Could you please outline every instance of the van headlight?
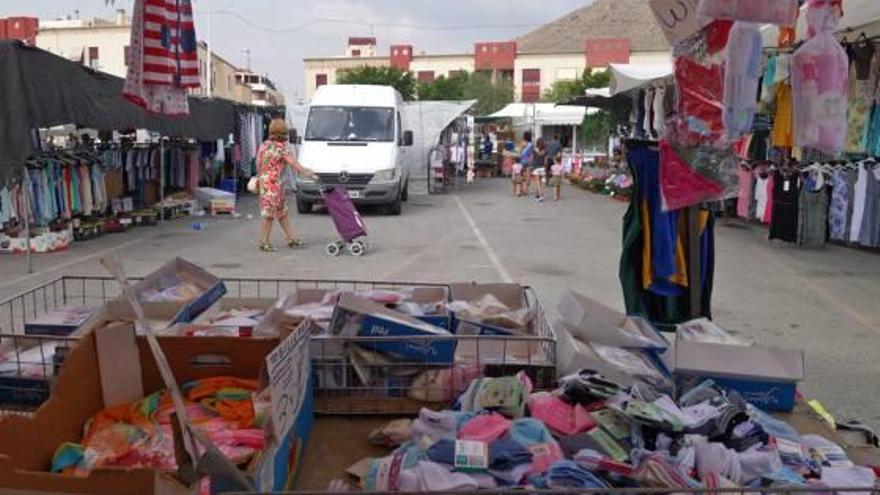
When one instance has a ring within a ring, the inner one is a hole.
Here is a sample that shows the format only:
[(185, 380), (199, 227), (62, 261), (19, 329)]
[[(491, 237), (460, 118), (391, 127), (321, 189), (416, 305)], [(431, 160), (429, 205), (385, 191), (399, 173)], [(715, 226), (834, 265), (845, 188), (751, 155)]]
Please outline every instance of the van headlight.
[(395, 180), (397, 175), (397, 169), (389, 169), (387, 170), (382, 170), (375, 173), (371, 181), (377, 183), (386, 182), (391, 182)]
[(313, 184), (317, 182), (314, 178), (301, 175), (297, 175), (297, 181), (298, 183), (307, 184)]

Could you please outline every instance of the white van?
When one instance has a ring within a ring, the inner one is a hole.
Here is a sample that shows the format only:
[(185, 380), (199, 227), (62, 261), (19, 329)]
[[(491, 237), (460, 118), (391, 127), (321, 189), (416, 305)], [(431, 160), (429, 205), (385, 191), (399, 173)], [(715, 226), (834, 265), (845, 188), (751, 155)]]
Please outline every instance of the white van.
[[(310, 103), (308, 118), (299, 153), (300, 163), (318, 173), (321, 186), (344, 185), (355, 204), (385, 205), (389, 214), (400, 215), (402, 203), (407, 200), (413, 139), (412, 131), (403, 131), (401, 117), (403, 102), (401, 95), (392, 87), (361, 85), (330, 85), (319, 88)], [(310, 213), (314, 204), (322, 202), (317, 181), (300, 177), (297, 180), (297, 208), (300, 213)]]

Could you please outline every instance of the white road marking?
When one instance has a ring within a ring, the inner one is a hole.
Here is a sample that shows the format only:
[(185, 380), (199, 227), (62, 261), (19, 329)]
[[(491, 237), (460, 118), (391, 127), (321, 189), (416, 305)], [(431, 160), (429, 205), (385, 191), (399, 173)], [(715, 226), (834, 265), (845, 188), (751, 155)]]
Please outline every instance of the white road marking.
[(466, 208), (458, 196), (454, 194), (454, 198), (463, 215), (469, 224), (475, 236), (488, 256), (490, 261), (498, 272), (503, 282), (510, 283), (514, 281), (513, 278), (503, 265), (496, 252), (485, 238), (475, 221)]
[(0, 284), (0, 289), (4, 289), (27, 281), (35, 278), (56, 272), (81, 263), (89, 261), (96, 258), (100, 258), (109, 254), (136, 244), (144, 242), (144, 239), (136, 239), (124, 243), (117, 246), (93, 253), (88, 255), (73, 259), (63, 263), (48, 268), (44, 270), (39, 270), (31, 274), (24, 275)]

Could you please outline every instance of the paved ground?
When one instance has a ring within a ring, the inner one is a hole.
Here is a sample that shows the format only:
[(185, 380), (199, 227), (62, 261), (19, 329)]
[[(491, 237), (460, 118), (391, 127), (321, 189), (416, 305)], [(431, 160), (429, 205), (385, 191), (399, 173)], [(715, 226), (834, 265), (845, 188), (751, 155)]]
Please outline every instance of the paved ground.
[[(530, 199), (509, 197), (507, 181), (485, 181), (453, 195), (413, 197), (400, 218), (368, 213), (366, 219), (372, 244), (368, 258), (326, 258), (322, 247), (335, 237), (327, 215), (293, 216), (296, 225), (309, 244), (303, 249), (266, 255), (255, 250), (256, 220), (206, 219), (204, 231), (192, 230), (192, 219), (169, 222), (162, 226), (76, 244), (70, 252), (35, 258), (36, 274), (27, 276), (23, 257), (0, 257), (0, 298), (60, 275), (104, 275), (97, 259), (110, 252), (120, 253), (130, 275), (144, 275), (173, 256), (183, 256), (222, 276), (424, 281), (488, 281), (513, 280), (535, 286), (546, 306), (554, 307), (565, 287), (573, 287), (607, 304), (623, 307), (617, 276), (621, 219), (626, 205), (568, 187), (563, 202), (538, 204)], [(766, 229), (721, 221), (717, 231), (716, 319), (722, 326), (765, 344), (806, 349), (808, 377), (802, 388), (810, 396), (820, 399), (842, 418), (856, 417), (880, 428), (880, 397), (876, 393), (880, 362), (880, 255), (838, 247), (810, 251), (766, 241)], [(255, 212), (253, 200), (245, 202), (245, 214)]]

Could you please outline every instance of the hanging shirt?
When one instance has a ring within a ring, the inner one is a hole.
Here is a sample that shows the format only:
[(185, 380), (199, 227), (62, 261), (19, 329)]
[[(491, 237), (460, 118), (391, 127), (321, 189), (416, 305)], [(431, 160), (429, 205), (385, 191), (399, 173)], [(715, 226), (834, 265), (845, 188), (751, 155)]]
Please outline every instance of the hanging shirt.
[(663, 87), (655, 89), (654, 102), (654, 130), (656, 135), (660, 138), (665, 137), (665, 122), (666, 118), (665, 103), (665, 95), (666, 91)]
[(792, 97), (792, 89), (790, 85), (786, 83), (781, 83), (776, 86), (776, 110), (773, 127), (771, 134), (771, 145), (777, 147), (790, 148), (794, 146), (794, 141)]
[(847, 178), (847, 173), (842, 170), (836, 170), (832, 176), (832, 197), (829, 212), (830, 239), (844, 242), (847, 229), (847, 220), (852, 193), (852, 188)]
[(804, 186), (800, 192), (798, 215), (798, 244), (813, 247), (823, 246), (827, 240), (828, 217), (828, 195), (823, 184), (815, 188)]
[(862, 246), (871, 247), (880, 247), (880, 166), (875, 166), (873, 170), (868, 170), (865, 191), (865, 197), (859, 242)]
[(849, 241), (855, 243), (860, 241), (862, 225), (864, 216), (868, 183), (868, 171), (864, 164), (859, 164), (858, 177), (854, 187), (853, 202), (853, 211)]
[(798, 240), (799, 228), (799, 210), (801, 186), (800, 177), (796, 175), (785, 175), (781, 172), (777, 172), (774, 179), (773, 200), (773, 211), (769, 239), (776, 239), (795, 244)]
[(765, 213), (768, 207), (768, 185), (771, 179), (768, 177), (761, 178), (763, 177), (758, 176), (755, 185), (755, 200), (756, 204), (755, 215), (756, 220), (764, 222)]

